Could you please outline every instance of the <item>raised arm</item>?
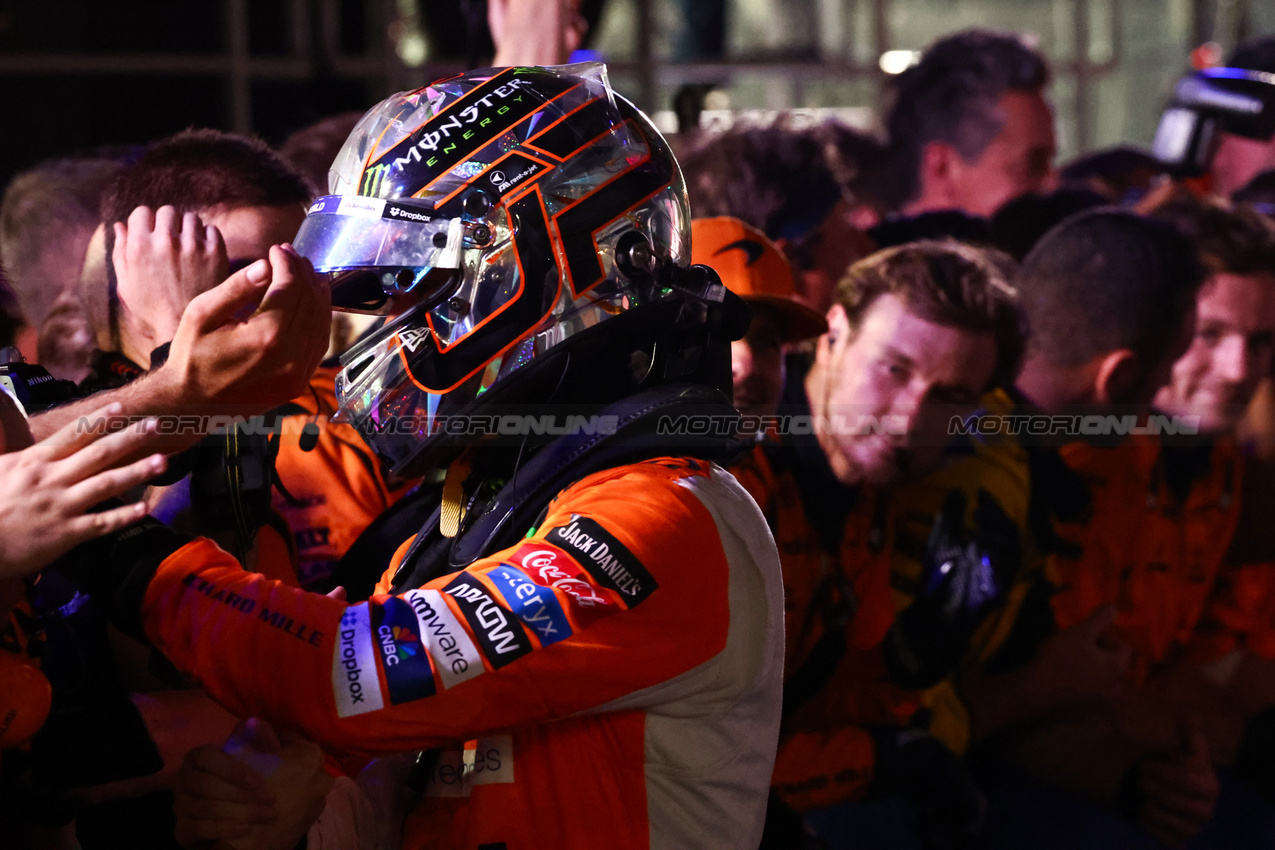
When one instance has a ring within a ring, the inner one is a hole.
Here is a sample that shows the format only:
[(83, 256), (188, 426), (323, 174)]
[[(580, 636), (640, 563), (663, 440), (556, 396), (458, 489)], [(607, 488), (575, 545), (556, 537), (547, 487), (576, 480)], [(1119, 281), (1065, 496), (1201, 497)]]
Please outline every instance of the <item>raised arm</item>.
[[(255, 262), (213, 289), (192, 299), (181, 316), (166, 364), (130, 385), (42, 413), (31, 419), (31, 430), (38, 441), (111, 402), (120, 406), (119, 415), (127, 417), (193, 415), (252, 415), (300, 395), (326, 349), (330, 319), (330, 297), (325, 283), (316, 278), (308, 263), (288, 245), (271, 247), (269, 259)], [(196, 429), (187, 429), (164, 444), (167, 450), (182, 449), (203, 435)]]

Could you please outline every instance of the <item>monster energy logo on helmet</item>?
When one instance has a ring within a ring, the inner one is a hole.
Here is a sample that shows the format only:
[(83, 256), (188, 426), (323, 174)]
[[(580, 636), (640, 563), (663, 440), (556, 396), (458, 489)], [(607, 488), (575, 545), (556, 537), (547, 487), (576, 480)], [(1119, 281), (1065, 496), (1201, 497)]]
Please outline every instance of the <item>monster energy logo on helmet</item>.
[(358, 194), (375, 198), (381, 195), (381, 191), (385, 184), (385, 179), (391, 171), (389, 164), (378, 164), (366, 169), (363, 176), (363, 184)]

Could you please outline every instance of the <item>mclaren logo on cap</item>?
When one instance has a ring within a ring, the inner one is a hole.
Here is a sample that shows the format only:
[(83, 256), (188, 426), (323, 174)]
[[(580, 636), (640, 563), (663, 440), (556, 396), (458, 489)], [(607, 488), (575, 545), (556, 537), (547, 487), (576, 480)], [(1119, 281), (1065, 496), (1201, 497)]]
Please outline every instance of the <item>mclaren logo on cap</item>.
[(761, 258), (764, 252), (765, 248), (764, 244), (754, 239), (744, 238), (731, 243), (724, 246), (715, 252), (714, 256), (719, 256), (732, 249), (738, 249), (744, 251), (747, 256), (746, 266), (750, 266)]

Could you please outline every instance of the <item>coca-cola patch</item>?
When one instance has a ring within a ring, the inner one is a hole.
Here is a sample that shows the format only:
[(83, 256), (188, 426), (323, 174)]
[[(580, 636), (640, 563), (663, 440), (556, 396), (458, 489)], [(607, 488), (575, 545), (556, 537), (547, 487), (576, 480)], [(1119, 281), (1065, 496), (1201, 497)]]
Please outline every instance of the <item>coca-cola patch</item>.
[(517, 566), (535, 583), (560, 591), (566, 595), (572, 604), (574, 616), (583, 625), (588, 625), (600, 617), (622, 610), (611, 592), (593, 583), (588, 574), (571, 557), (555, 547), (537, 543), (523, 543), (507, 561)]

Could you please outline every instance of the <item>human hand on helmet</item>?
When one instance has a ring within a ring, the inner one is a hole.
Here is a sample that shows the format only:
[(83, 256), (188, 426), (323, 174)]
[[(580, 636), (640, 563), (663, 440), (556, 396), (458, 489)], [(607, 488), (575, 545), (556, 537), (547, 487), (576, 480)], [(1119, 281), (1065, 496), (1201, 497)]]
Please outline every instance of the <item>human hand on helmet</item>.
[[(579, 48), (587, 31), (587, 24), (580, 12), (581, 0), (552, 0), (548, 3), (537, 0), (491, 0), (488, 4), (488, 24), (492, 39), (497, 48), (493, 65), (499, 67), (518, 65), (557, 65), (565, 63), (572, 52)], [(506, 34), (517, 35), (507, 39)]]
[(213, 288), (228, 276), (228, 262), (224, 240), (215, 226), (205, 224), (195, 212), (179, 215), (173, 206), (165, 205), (153, 211), (147, 206), (138, 206), (130, 215), (126, 223), (113, 224), (115, 240), (111, 258), (116, 277), (123, 333), (130, 338), (133, 358), (149, 355), (150, 350), (173, 339), (186, 306), (197, 296)]
[(237, 272), (220, 285), (190, 300), (174, 336), (168, 360), (159, 371), (172, 386), (176, 399), (183, 404), (227, 406), (227, 413), (242, 410), (258, 412), (299, 396), (322, 359), (328, 343), (330, 324), (330, 293), (326, 283), (315, 275), (309, 261), (298, 255), (290, 244), (272, 246), (268, 259), (260, 260)]

